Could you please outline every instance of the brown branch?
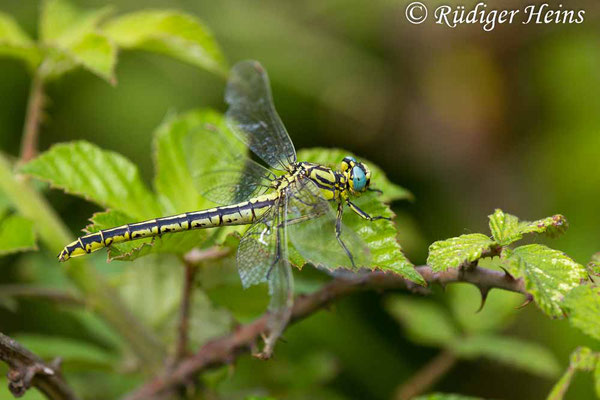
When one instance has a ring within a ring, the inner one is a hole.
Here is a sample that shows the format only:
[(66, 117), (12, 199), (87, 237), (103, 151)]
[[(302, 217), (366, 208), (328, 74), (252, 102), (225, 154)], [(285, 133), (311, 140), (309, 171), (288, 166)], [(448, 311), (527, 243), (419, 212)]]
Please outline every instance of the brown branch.
[(434, 384), (452, 368), (456, 363), (457, 359), (455, 355), (448, 350), (443, 350), (410, 378), (409, 381), (401, 385), (398, 389), (394, 398), (397, 400), (408, 400), (420, 394)]
[(191, 304), (193, 300), (193, 292), (195, 279), (198, 267), (204, 261), (220, 258), (228, 254), (228, 250), (214, 247), (204, 250), (195, 249), (187, 253), (183, 258), (185, 266), (185, 270), (183, 290), (180, 309), (180, 314), (178, 328), (178, 336), (175, 354), (173, 358), (173, 362), (177, 362), (186, 356), (188, 351), (189, 322), (191, 311)]
[(32, 159), (37, 155), (38, 149), (38, 144), (39, 130), (42, 119), (44, 104), (45, 100), (43, 84), (43, 79), (37, 71), (33, 77), (30, 90), (27, 107), (21, 146), (21, 162), (26, 162)]
[(178, 330), (178, 336), (174, 360), (175, 363), (187, 355), (188, 347), (189, 325), (191, 303), (193, 300), (193, 290), (197, 269), (197, 265), (186, 262), (185, 265), (185, 274), (183, 292), (181, 302)]
[(15, 397), (22, 397), (30, 387), (34, 386), (49, 399), (54, 400), (77, 400), (77, 397), (63, 379), (57, 365), (50, 365), (45, 363), (39, 358), (14, 340), (0, 332), (0, 359), (9, 365), (10, 369), (8, 374), (9, 384), (9, 389)]
[[(253, 322), (239, 327), (232, 333), (208, 342), (194, 355), (183, 360), (174, 368), (144, 385), (126, 398), (127, 400), (148, 399), (156, 398), (176, 386), (184, 384), (202, 371), (233, 362), (238, 355), (250, 351), (266, 329), (268, 315), (265, 315)], [(290, 323), (298, 321), (326, 307), (333, 302), (352, 293), (367, 290), (406, 289), (422, 293), (428, 290), (397, 275), (381, 272), (372, 272), (352, 278), (337, 278), (313, 294), (298, 297), (294, 304)], [(455, 268), (436, 273), (428, 265), (416, 268), (428, 284), (436, 283), (443, 286), (449, 283), (466, 282), (473, 284), (483, 291), (488, 291), (493, 288), (522, 293), (528, 296), (521, 279), (515, 279), (503, 272), (479, 267), (467, 268)]]

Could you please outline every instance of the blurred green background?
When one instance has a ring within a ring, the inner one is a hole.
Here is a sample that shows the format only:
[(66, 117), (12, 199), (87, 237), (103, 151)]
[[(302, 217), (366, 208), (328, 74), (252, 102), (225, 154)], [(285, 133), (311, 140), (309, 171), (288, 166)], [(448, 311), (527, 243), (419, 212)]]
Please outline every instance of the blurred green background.
[[(311, 0), (301, 2), (224, 0), (220, 1), (153, 0), (142, 2), (125, 0), (114, 3), (119, 13), (144, 8), (176, 8), (195, 14), (211, 28), (231, 63), (248, 58), (260, 60), (271, 77), (276, 106), (297, 148), (320, 146), (342, 147), (378, 163), (393, 181), (413, 191), (415, 202), (394, 204), (405, 252), (416, 265), (425, 262), (429, 242), (468, 232), (487, 232), (487, 217), (496, 207), (530, 220), (561, 212), (571, 222), (567, 234), (551, 243), (583, 264), (600, 248), (600, 20), (596, 1), (570, 1), (568, 7), (587, 11), (582, 25), (507, 25), (485, 33), (478, 25), (449, 28), (432, 24), (410, 25), (404, 17), (405, 1)], [(291, 328), (278, 348), (275, 361), (264, 365), (245, 356), (225, 384), (233, 387), (258, 385), (271, 394), (290, 392), (289, 396), (303, 399), (313, 386), (322, 388), (309, 398), (389, 399), (396, 388), (436, 354), (437, 350), (412, 344), (384, 309), (385, 295), (361, 294), (338, 303), (332, 312), (322, 312)], [(168, 113), (206, 106), (223, 110), (224, 81), (202, 70), (162, 56), (139, 52), (122, 52), (117, 67), (118, 84), (114, 87), (80, 69), (48, 86), (49, 103), (41, 137), (41, 150), (57, 142), (84, 139), (121, 153), (137, 163), (148, 183), (152, 175), (152, 133)], [(543, 398), (555, 382), (488, 361), (462, 361), (436, 386), (436, 390), (505, 399)], [(20, 62), (4, 58), (0, 60), (0, 149), (16, 157), (18, 153), (30, 78)], [(20, 312), (0, 309), (0, 329), (8, 334), (48, 334), (89, 339), (69, 313), (36, 301), (19, 303)], [(570, 353), (579, 344), (595, 345), (564, 323), (547, 319), (533, 306), (514, 312), (515, 322), (506, 326), (509, 334), (546, 344), (565, 367)], [(97, 208), (81, 200), (53, 191), (48, 194), (53, 205), (76, 233)], [(28, 0), (0, 1), (0, 10), (14, 15), (34, 38), (40, 3)], [(22, 257), (0, 258), (1, 282), (26, 281)], [(590, 376), (577, 377), (567, 398), (593, 398)], [(489, 1), (489, 7), (518, 8), (518, 1)], [(99, 266), (120, 274), (129, 264), (113, 263)], [(74, 1), (85, 8), (106, 5), (106, 1)], [(479, 303), (474, 294), (472, 307), (465, 307), (463, 313), (474, 313)], [(435, 292), (434, 299), (444, 305), (449, 294)], [(61, 268), (49, 262), (43, 265), (48, 270)], [(136, 383), (121, 382), (125, 388)]]

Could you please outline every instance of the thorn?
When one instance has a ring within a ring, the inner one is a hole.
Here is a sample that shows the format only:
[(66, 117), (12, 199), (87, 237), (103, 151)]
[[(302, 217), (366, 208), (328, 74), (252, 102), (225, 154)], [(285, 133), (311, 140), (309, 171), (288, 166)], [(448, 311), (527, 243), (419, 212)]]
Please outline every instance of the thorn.
[(516, 280), (514, 276), (503, 267), (501, 265), (500, 268), (504, 271), (505, 275), (505, 277), (513, 281)]
[(479, 313), (483, 308), (487, 299), (490, 289), (491, 288), (485, 287), (481, 287), (479, 288), (481, 295), (481, 301), (480, 306), (476, 312), (477, 313)]
[(531, 295), (527, 295), (526, 298), (525, 302), (519, 306), (515, 307), (515, 309), (521, 309), (525, 307), (530, 304), (533, 300), (533, 296)]

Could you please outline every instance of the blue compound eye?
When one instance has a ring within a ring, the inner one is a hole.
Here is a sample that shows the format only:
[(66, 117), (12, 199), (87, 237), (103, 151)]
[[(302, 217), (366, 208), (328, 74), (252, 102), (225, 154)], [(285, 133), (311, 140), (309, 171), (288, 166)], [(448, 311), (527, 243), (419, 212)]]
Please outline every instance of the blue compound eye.
[(353, 169), (353, 187), (355, 191), (360, 191), (364, 190), (365, 187), (367, 182), (365, 174), (361, 167), (355, 166)]

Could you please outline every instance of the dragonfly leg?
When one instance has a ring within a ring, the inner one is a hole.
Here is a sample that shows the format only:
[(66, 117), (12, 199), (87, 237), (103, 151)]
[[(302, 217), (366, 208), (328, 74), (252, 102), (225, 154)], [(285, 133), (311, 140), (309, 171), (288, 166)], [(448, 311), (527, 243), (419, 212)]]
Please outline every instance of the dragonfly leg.
[(347, 203), (351, 210), (357, 214), (362, 218), (371, 221), (379, 220), (382, 219), (387, 220), (391, 220), (391, 218), (382, 216), (372, 216), (367, 213), (361, 209), (356, 205), (349, 200), (347, 200)]
[(356, 268), (353, 255), (352, 254), (343, 241), (341, 237), (342, 220), (343, 208), (343, 203), (339, 201), (337, 211), (336, 227), (335, 228), (336, 238), (338, 242), (343, 249), (350, 260), (353, 267)]

